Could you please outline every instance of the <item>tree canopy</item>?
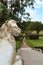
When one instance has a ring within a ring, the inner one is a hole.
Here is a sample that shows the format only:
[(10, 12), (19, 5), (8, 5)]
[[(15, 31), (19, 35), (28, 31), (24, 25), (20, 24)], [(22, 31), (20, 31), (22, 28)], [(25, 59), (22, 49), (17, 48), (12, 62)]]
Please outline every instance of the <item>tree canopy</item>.
[(26, 12), (25, 13), (25, 8), (28, 6), (33, 8), (33, 4), (34, 0), (9, 0), (10, 5), (10, 10), (6, 9), (8, 8), (8, 4), (7, 6), (8, 2), (7, 3), (8, 0), (0, 0), (0, 25), (6, 20), (12, 18), (18, 21), (18, 20), (21, 21), (22, 19), (23, 14), (25, 16), (26, 14), (28, 19), (30, 15), (30, 14)]
[(21, 28), (22, 31), (28, 33), (30, 31), (37, 31), (38, 34), (39, 32), (39, 31), (43, 30), (43, 24), (41, 22), (35, 21), (36, 22), (32, 21), (27, 21), (29, 22), (22, 21), (24, 22), (19, 22), (21, 23), (17, 25)]
[[(34, 7), (33, 6), (33, 4), (34, 0), (15, 0), (15, 4), (14, 2), (11, 6), (11, 9), (14, 8), (13, 13), (15, 19), (16, 16), (16, 19), (20, 19), (20, 21), (23, 15), (25, 16), (25, 15), (29, 16), (30, 14), (26, 12), (25, 11), (25, 7), (30, 6)], [(19, 16), (20, 13), (20, 18)]]
[(38, 34), (41, 29), (42, 31), (42, 23), (37, 21), (35, 22), (31, 22), (29, 26), (29, 30), (34, 31), (34, 30), (37, 31)]

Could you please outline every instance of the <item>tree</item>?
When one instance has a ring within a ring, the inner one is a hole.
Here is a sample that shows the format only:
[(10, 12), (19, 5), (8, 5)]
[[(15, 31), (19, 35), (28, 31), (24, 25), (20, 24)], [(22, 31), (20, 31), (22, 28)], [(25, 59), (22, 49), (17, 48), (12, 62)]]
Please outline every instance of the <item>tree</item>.
[(42, 31), (43, 29), (43, 23), (42, 25)]
[[(27, 18), (31, 15), (29, 13), (25, 12), (25, 9), (26, 7), (31, 5), (33, 8), (33, 1), (35, 0), (15, 0), (15, 3), (12, 3), (11, 6), (11, 12), (13, 8), (13, 15), (16, 20), (22, 20), (20, 19), (24, 16), (24, 18)], [(28, 16), (25, 17), (26, 14)], [(20, 14), (20, 18), (19, 16)]]
[(37, 21), (35, 22), (30, 22), (29, 26), (29, 30), (34, 31), (34, 30), (37, 31), (37, 35), (41, 29), (42, 31), (42, 23)]
[[(8, 6), (7, 4), (9, 4), (7, 3), (8, 0), (0, 0), (0, 1), (2, 5), (1, 6), (3, 6), (1, 11), (2, 13), (0, 14), (0, 20), (2, 22), (2, 20), (4, 21), (10, 17), (18, 21), (18, 20), (21, 21), (24, 14), (24, 18), (26, 18), (26, 19), (29, 18), (29, 16), (30, 14), (26, 12), (25, 12), (25, 9), (27, 6), (31, 7), (32, 6), (33, 9), (33, 2), (34, 2), (34, 0), (13, 0), (14, 2), (12, 2), (12, 0), (10, 0), (11, 6), (10, 6), (10, 10), (7, 9)], [(25, 17), (26, 14), (27, 16)], [(4, 7), (6, 7), (4, 8)], [(4, 16), (6, 16), (4, 17)], [(5, 17), (7, 17), (5, 18)], [(9, 12), (8, 12), (9, 11)], [(2, 15), (2, 16), (1, 15)], [(10, 16), (9, 16), (10, 15)]]
[(8, 19), (12, 18), (12, 17), (10, 12), (8, 12), (7, 7), (7, 3), (5, 1), (1, 0), (0, 5), (0, 26)]
[(42, 29), (42, 23), (41, 22), (37, 22), (36, 20), (35, 25), (36, 28), (34, 29), (36, 30), (38, 35), (39, 31), (41, 31)]

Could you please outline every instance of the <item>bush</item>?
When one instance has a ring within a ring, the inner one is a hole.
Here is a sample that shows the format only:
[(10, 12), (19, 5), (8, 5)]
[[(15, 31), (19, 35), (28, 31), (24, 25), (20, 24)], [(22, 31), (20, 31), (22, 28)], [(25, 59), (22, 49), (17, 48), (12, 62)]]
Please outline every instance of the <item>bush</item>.
[(26, 38), (29, 38), (29, 34), (27, 32), (25, 35)]
[(18, 41), (18, 40), (22, 41), (23, 37), (22, 33), (21, 35), (17, 36), (14, 36), (15, 40)]
[(20, 41), (16, 41), (16, 51), (22, 46), (22, 42)]
[(14, 36), (14, 37), (16, 41), (16, 51), (22, 46), (22, 42), (23, 36), (22, 34), (18, 36)]
[(39, 35), (29, 35), (29, 39), (39, 39)]
[(34, 47), (34, 48), (43, 50), (43, 47)]

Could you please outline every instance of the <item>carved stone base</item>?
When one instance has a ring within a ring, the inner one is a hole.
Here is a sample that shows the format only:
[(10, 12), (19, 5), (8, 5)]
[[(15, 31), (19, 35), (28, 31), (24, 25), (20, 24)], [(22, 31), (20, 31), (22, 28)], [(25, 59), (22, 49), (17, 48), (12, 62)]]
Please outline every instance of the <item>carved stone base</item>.
[(16, 62), (12, 65), (22, 65), (22, 61), (20, 56), (18, 54), (16, 57)]

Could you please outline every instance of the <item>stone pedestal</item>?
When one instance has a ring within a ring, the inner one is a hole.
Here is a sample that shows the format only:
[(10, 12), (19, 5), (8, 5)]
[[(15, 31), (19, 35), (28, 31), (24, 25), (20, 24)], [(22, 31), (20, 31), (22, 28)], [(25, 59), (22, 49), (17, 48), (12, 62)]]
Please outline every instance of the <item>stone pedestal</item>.
[(15, 61), (14, 65), (22, 65), (22, 61), (20, 56), (18, 54), (16, 57), (16, 63)]

